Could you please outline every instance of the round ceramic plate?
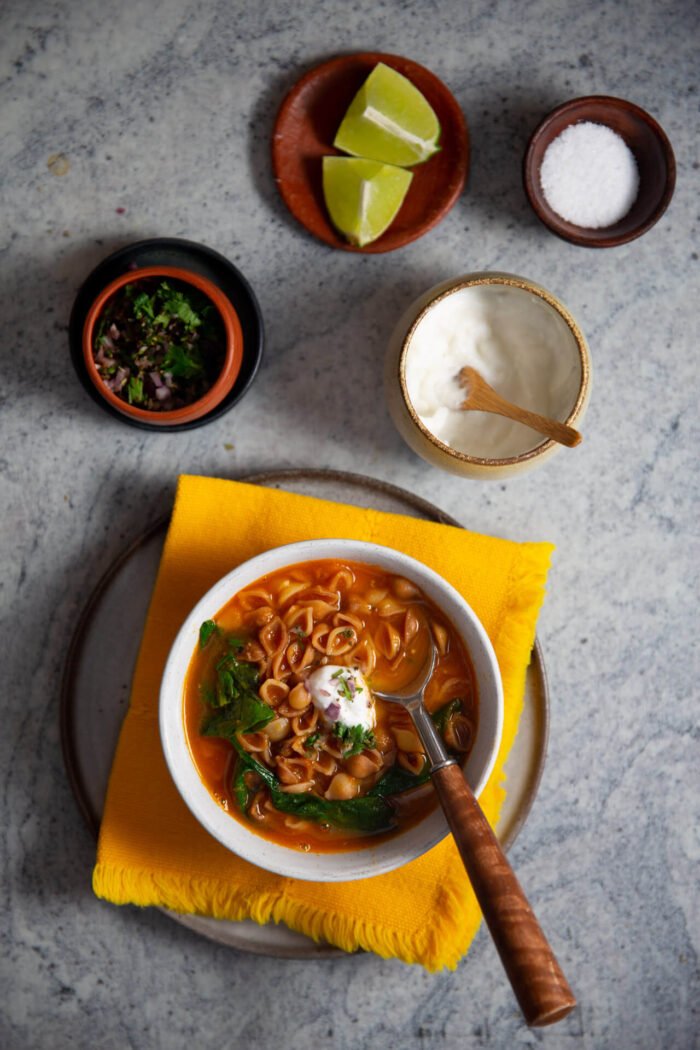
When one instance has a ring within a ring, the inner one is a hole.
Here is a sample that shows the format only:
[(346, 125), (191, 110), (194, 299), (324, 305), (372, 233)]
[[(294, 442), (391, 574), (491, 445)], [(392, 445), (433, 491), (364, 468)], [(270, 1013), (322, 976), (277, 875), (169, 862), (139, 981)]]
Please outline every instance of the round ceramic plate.
[[(273, 168), (278, 189), (289, 210), (307, 230), (332, 247), (366, 253), (388, 252), (414, 241), (436, 225), (454, 205), (465, 184), (469, 165), (469, 139), (467, 127), (459, 105), (447, 87), (428, 69), (403, 57), (379, 53), (360, 53), (337, 57), (307, 72), (290, 91), (282, 103), (275, 122), (272, 144)], [(378, 62), (390, 66), (409, 79), (423, 94), (434, 110), (441, 127), (440, 150), (426, 162), (412, 168), (413, 180), (399, 212), (389, 228), (376, 240), (360, 249), (348, 243), (331, 223), (324, 200), (322, 182), (322, 156), (341, 155), (333, 146), (333, 141), (350, 102)]]
[[(90, 597), (77, 624), (67, 658), (61, 693), (61, 731), (65, 764), (78, 805), (92, 832), (98, 834), (112, 761), (121, 725), (128, 707), (131, 679), (169, 520), (161, 519), (134, 541), (107, 570)], [(525, 702), (518, 735), (506, 765), (508, 793), (496, 830), (506, 849), (514, 841), (534, 801), (544, 763), (548, 729), (548, 695), (542, 652), (536, 643), (527, 676)], [(455, 520), (424, 500), (394, 486), (358, 475), (332, 471), (290, 470), (249, 476), (241, 480), (327, 499), (459, 526)], [(346, 954), (328, 945), (318, 944), (280, 924), (259, 925), (251, 921), (231, 922), (167, 912), (175, 920), (210, 939), (240, 950), (289, 958), (313, 958)]]
[[(120, 421), (139, 428), (162, 433), (193, 429), (222, 416), (240, 400), (252, 384), (261, 362), (263, 347), (263, 323), (260, 308), (252, 289), (239, 270), (222, 255), (206, 246), (177, 238), (156, 238), (125, 246), (104, 259), (88, 276), (76, 296), (69, 324), (69, 340), (71, 359), (81, 384), (97, 405)], [(94, 299), (107, 284), (127, 271), (148, 266), (168, 266), (192, 271), (210, 280), (225, 293), (236, 311), (240, 322), (244, 341), (242, 365), (234, 386), (226, 397), (205, 416), (189, 422), (169, 425), (151, 424), (122, 414), (99, 395), (88, 375), (84, 362), (82, 348), (82, 334), (86, 315)]]

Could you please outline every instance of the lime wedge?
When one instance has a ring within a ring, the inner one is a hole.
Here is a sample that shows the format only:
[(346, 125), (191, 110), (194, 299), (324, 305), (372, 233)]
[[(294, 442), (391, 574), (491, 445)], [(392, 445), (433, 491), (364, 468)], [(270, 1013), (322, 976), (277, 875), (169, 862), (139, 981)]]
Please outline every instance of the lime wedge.
[(326, 204), (333, 224), (354, 245), (362, 247), (377, 239), (389, 226), (399, 211), (413, 177), (411, 173), (402, 168), (362, 158), (349, 158), (326, 156), (323, 160), (323, 187)]
[(335, 147), (345, 152), (390, 164), (406, 167), (424, 162), (438, 150), (438, 141), (441, 129), (435, 113), (423, 95), (406, 77), (380, 62), (375, 67), (351, 103), (339, 128), (334, 143)]

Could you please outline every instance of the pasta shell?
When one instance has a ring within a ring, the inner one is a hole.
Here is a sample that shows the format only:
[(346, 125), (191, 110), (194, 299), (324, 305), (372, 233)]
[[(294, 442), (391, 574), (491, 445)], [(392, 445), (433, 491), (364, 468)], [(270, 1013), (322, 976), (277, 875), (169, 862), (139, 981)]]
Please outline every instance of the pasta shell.
[(289, 693), (289, 687), (286, 683), (274, 678), (267, 678), (259, 688), (258, 693), (262, 700), (272, 706), (276, 706), (286, 698)]
[(258, 635), (259, 641), (268, 656), (273, 657), (286, 648), (288, 641), (288, 631), (286, 626), (277, 615), (276, 617), (263, 626)]
[(377, 773), (383, 767), (383, 760), (382, 756), (378, 750), (373, 749), (350, 757), (345, 761), (345, 767), (348, 773), (359, 779), (363, 779)]
[(464, 714), (456, 714), (449, 719), (444, 731), (444, 738), (447, 745), (451, 750), (459, 752), (466, 752), (470, 750), (474, 735), (474, 728), (470, 720)]
[(398, 763), (409, 772), (417, 776), (422, 773), (425, 765), (425, 758), (424, 754), (416, 752), (407, 753), (399, 750), (397, 758)]
[(283, 793), (296, 794), (306, 793), (312, 791), (314, 784), (312, 780), (304, 782), (300, 782), (292, 784), (281, 785), (280, 789)]
[(333, 778), (325, 794), (325, 799), (336, 801), (345, 800), (357, 797), (360, 789), (360, 784), (356, 778), (345, 773), (337, 773)]
[(392, 577), (391, 584), (392, 589), (396, 597), (404, 601), (420, 597), (420, 589), (408, 579), (401, 577)]

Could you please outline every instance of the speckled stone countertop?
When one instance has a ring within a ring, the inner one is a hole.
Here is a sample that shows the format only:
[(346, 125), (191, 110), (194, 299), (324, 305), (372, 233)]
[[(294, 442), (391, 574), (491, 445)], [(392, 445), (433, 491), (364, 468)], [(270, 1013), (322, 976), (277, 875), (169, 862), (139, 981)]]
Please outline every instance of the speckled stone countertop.
[[(0, 16), (2, 71), (0, 276), (3, 325), (0, 449), (2, 656), (1, 727), (0, 1046), (2, 1050), (164, 1048), (197, 1046), (441, 1048), (530, 1046), (686, 1050), (700, 1045), (698, 1008), (700, 768), (698, 741), (698, 326), (698, 6), (691, 0), (661, 4), (570, 0), (402, 2), (372, 0), (250, 4), (185, 0), (4, 2)], [(325, 465), (391, 480), (442, 506), (470, 528), (513, 538), (554, 540), (557, 551), (540, 625), (552, 696), (550, 748), (539, 798), (510, 855), (581, 1002), (576, 1012), (551, 1031), (525, 1029), (489, 938), (483, 929), (459, 970), (435, 976), (373, 956), (298, 963), (244, 955), (195, 935), (158, 912), (113, 907), (94, 899), (89, 885), (95, 848), (71, 794), (61, 756), (57, 711), (61, 674), (75, 620), (98, 576), (132, 538), (171, 506), (178, 471), (237, 476), (257, 469)], [(393, 323), (415, 295), (448, 276), (485, 267), (527, 275), (562, 297), (579, 321), (591, 345), (595, 375), (583, 446), (520, 480), (496, 486), (459, 480), (428, 467), (405, 447), (386, 415), (380, 380), (384, 348)], [(360, 256), (326, 249), (297, 226), (277, 197), (269, 164), (270, 130), (277, 104), (301, 72), (340, 49), (385, 50), (408, 56), (432, 68), (454, 92), (470, 125), (474, 157), (467, 189), (441, 226), (390, 256)], [(242, 268), (259, 296), (267, 331), (265, 362), (251, 392), (229, 415), (199, 430), (168, 436), (139, 432), (107, 417), (87, 398), (68, 363), (66, 323), (77, 287), (93, 266), (117, 246), (161, 234), (210, 244)], [(591, 92), (623, 96), (649, 110), (669, 133), (678, 161), (678, 185), (669, 211), (646, 237), (612, 251), (589, 251), (559, 241), (537, 222), (524, 197), (519, 173), (525, 142), (539, 118), (562, 100)]]

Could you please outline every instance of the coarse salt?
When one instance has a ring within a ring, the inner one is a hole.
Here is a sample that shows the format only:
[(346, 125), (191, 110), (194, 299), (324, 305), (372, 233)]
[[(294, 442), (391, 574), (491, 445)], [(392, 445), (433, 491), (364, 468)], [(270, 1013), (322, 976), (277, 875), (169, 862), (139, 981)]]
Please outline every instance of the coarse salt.
[(540, 170), (541, 187), (548, 204), (562, 218), (579, 227), (599, 228), (613, 225), (628, 213), (637, 196), (639, 185), (639, 174), (634, 155), (621, 137), (609, 127), (591, 122), (581, 122), (569, 126), (549, 144), (545, 152)]

